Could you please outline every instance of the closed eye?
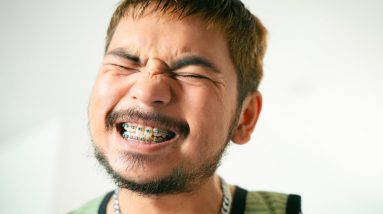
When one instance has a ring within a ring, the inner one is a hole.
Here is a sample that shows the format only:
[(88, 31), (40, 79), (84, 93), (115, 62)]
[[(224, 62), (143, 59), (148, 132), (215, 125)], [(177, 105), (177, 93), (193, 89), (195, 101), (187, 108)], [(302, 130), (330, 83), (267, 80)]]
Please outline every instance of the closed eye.
[(206, 76), (197, 74), (189, 73), (173, 73), (171, 76), (171, 77), (176, 79), (177, 78), (184, 78), (186, 82), (186, 80), (188, 80), (192, 81), (193, 79), (197, 81), (198, 80), (207, 80), (216, 85), (222, 85), (222, 83), (214, 80)]
[(138, 72), (138, 70), (134, 68), (128, 67), (118, 64), (111, 63), (108, 65), (111, 65), (127, 71), (134, 72)]
[(193, 74), (183, 73), (185, 74), (177, 74), (173, 76), (176, 76), (188, 78), (196, 78), (205, 79), (209, 79), (209, 80), (211, 79), (205, 76)]

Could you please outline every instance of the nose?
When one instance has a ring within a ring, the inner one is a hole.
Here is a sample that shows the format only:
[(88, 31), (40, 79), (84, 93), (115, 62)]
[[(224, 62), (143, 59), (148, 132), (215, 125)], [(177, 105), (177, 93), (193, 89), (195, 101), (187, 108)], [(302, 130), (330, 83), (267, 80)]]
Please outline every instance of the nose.
[(136, 102), (140, 105), (144, 105), (148, 107), (159, 107), (164, 106), (171, 101), (171, 89), (167, 79), (168, 78), (164, 72), (165, 68), (149, 66), (148, 62), (146, 69), (142, 73), (138, 74), (139, 76), (137, 80), (131, 88), (130, 91), (130, 97)]

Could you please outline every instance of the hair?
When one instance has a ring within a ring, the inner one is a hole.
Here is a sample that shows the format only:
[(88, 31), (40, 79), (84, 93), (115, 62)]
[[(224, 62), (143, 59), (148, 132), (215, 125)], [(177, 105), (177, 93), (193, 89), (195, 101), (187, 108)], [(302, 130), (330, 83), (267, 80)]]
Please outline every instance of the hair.
[(121, 19), (125, 17), (132, 12), (132, 17), (136, 18), (143, 15), (148, 6), (154, 4), (155, 10), (164, 14), (182, 19), (182, 18), (195, 15), (201, 17), (204, 22), (208, 26), (214, 27), (223, 32), (227, 42), (231, 58), (235, 66), (237, 74), (238, 106), (241, 106), (244, 98), (252, 92), (257, 90), (263, 75), (263, 59), (266, 48), (266, 37), (267, 31), (259, 19), (248, 10), (240, 0), (122, 0), (119, 4), (112, 17), (107, 31), (105, 51), (107, 51), (109, 45), (117, 26)]

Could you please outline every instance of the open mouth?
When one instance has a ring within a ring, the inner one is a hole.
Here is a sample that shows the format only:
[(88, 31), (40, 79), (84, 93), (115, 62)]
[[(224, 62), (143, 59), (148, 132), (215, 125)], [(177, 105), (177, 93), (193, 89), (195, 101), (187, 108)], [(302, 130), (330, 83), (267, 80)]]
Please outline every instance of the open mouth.
[(123, 138), (130, 141), (136, 141), (141, 143), (150, 144), (156, 144), (163, 143), (172, 139), (175, 138), (176, 134), (173, 131), (161, 129), (156, 127), (144, 126), (139, 124), (131, 123), (123, 122), (125, 123), (121, 123), (117, 124), (117, 128), (119, 132), (122, 137)]

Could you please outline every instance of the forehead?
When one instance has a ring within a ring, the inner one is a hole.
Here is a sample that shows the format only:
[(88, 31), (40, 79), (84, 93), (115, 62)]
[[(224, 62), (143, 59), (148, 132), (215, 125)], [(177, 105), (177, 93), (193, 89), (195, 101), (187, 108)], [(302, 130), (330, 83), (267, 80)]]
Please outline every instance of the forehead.
[(153, 12), (134, 19), (128, 15), (121, 20), (117, 26), (108, 48), (107, 52), (114, 49), (121, 48), (127, 49), (131, 52), (143, 59), (152, 58), (157, 58), (165, 60), (172, 60), (185, 54), (201, 55), (212, 60), (219, 60), (220, 64), (224, 64), (230, 68), (234, 68), (231, 60), (226, 38), (222, 32), (213, 27), (209, 27), (197, 16), (185, 17), (181, 19)]

